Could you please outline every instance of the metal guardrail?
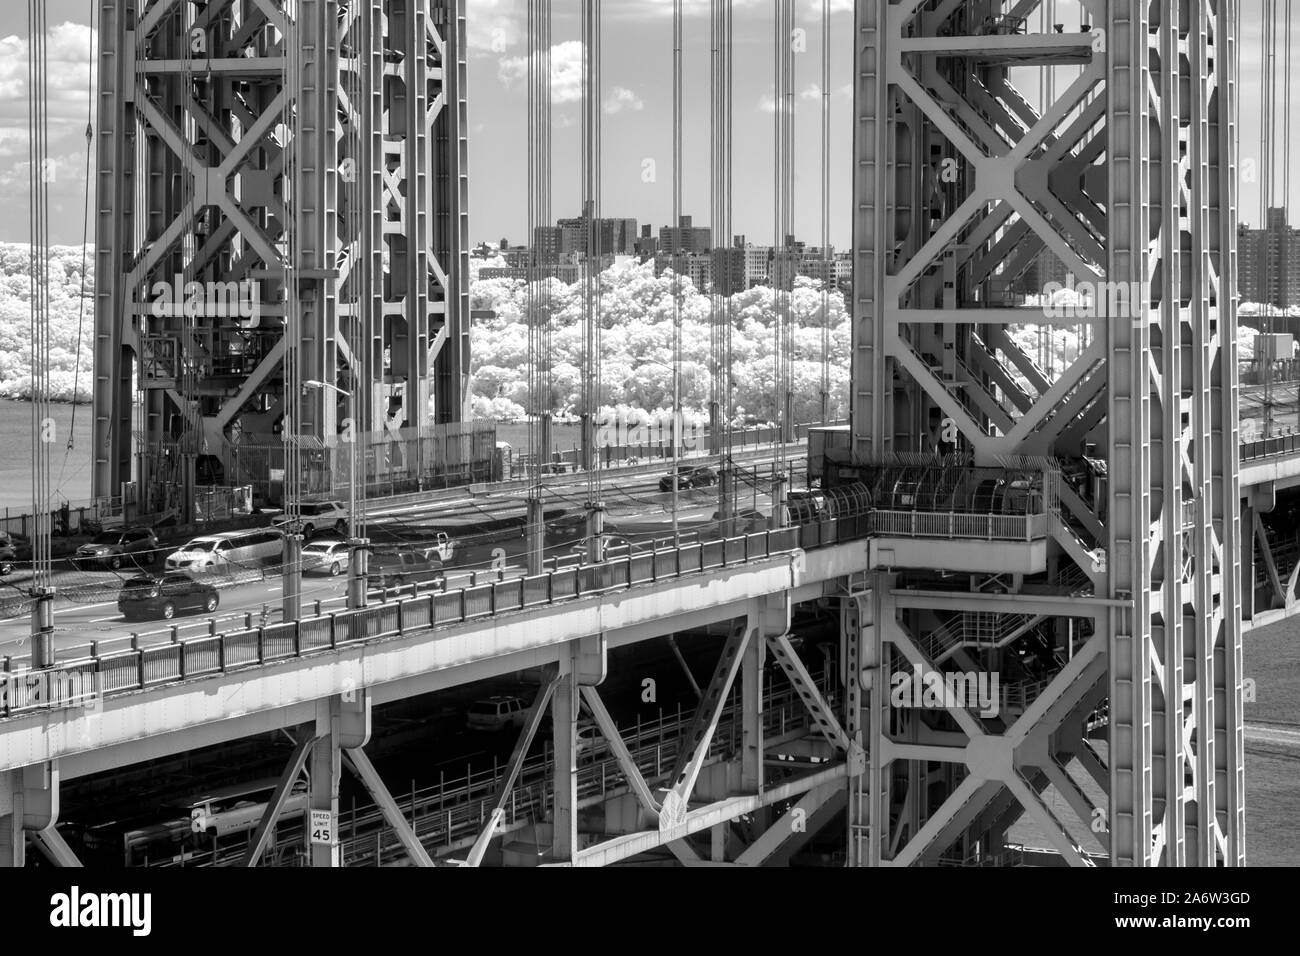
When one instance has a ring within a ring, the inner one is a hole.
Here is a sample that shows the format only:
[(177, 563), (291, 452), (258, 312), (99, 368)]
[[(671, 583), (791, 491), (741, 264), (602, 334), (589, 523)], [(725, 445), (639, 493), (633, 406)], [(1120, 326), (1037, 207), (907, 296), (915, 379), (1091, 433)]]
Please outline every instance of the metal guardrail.
[(92, 700), (218, 674), (357, 643), (396, 636), (406, 632), (463, 623), (510, 611), (518, 611), (712, 570), (796, 551), (800, 529), (786, 528), (625, 558), (597, 565), (562, 569), (531, 577), (422, 594), (403, 601), (220, 634), (214, 634), (147, 647), (134, 640), (132, 648), (37, 671), (4, 672), (0, 684), (0, 718), (53, 708), (84, 706)]
[(975, 539), (1013, 541), (1032, 541), (1047, 537), (1049, 528), (1047, 514), (1032, 514), (1014, 515), (891, 511), (876, 510), (871, 513), (873, 533), (880, 535), (953, 539)]
[[(87, 701), (278, 661), (341, 646), (490, 617), (738, 565), (798, 549), (810, 550), (875, 534), (1029, 542), (1046, 535), (1048, 515), (994, 515), (867, 511), (785, 528), (628, 554), (597, 564), (556, 567), (539, 575), (519, 577), (494, 572), (455, 581), (381, 594), (384, 603), (362, 609), (333, 611), (282, 624), (263, 619), (255, 628), (248, 614), (236, 630), (219, 633), (214, 620), (131, 637), (130, 647), (105, 648), (123, 641), (93, 642), (86, 646), (90, 656), (42, 670), (11, 669), (15, 663), (6, 657), (0, 677), (0, 719), (43, 709), (87, 706)], [(184, 639), (182, 630), (204, 628), (208, 632)], [(159, 636), (165, 643), (148, 644), (143, 638)]]
[(1300, 453), (1300, 433), (1249, 442), (1242, 442), (1240, 450), (1240, 462), (1257, 461), (1280, 456), (1291, 455)]

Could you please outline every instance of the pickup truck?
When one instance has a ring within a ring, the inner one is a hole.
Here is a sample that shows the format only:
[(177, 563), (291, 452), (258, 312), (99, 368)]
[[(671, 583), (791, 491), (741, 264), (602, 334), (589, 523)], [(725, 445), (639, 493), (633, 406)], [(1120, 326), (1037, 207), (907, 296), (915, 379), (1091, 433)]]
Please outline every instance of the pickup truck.
[(451, 561), (455, 551), (454, 543), (447, 533), (439, 532), (436, 537), (436, 544), (422, 551), (426, 558), (446, 563)]
[(431, 560), (420, 554), (408, 553), (376, 553), (370, 557), (368, 572), (369, 583), (373, 586), (388, 588), (398, 588), (415, 584), (423, 584), (441, 580), (444, 576), (442, 562), (436, 559)]

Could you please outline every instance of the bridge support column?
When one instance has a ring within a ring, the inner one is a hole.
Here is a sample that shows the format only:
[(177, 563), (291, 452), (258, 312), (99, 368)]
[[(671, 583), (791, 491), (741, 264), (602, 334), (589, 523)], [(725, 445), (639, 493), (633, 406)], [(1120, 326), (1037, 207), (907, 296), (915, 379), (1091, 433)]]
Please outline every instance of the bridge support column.
[(552, 702), (553, 730), (553, 813), (552, 862), (573, 862), (579, 850), (577, 803), (577, 750), (576, 729), (579, 713), (581, 687), (596, 687), (604, 681), (607, 672), (606, 643), (604, 634), (600, 634), (570, 642), (560, 653), (558, 677)]
[(769, 528), (773, 530), (779, 529), (785, 526), (785, 511), (784, 507), (786, 499), (787, 477), (784, 473), (774, 476), (771, 488), (771, 515), (769, 521)]
[(761, 794), (763, 789), (764, 754), (765, 750), (763, 727), (763, 666), (766, 646), (764, 640), (752, 639), (746, 644), (742, 658), (741, 669), (742, 726), (741, 789), (745, 794)]
[(23, 867), (26, 863), (26, 833), (41, 834), (54, 831), (59, 811), (59, 774), (57, 762), (53, 761), (29, 766), (0, 775), (0, 867)]
[(290, 534), (285, 536), (283, 555), (284, 566), (282, 570), (282, 612), (284, 621), (295, 621), (301, 619), (301, 588), (302, 580), (301, 567), (303, 538), (298, 534)]
[(36, 591), (36, 598), (32, 611), (32, 665), (34, 669), (43, 669), (53, 667), (55, 663), (53, 607), (55, 594), (54, 589), (42, 588)]
[(720, 517), (720, 525), (719, 530), (723, 538), (735, 537), (734, 505), (735, 499), (735, 474), (733, 466), (728, 463), (719, 469), (719, 486), (718, 509)]
[(841, 612), (841, 674), (845, 691), (844, 729), (851, 742), (867, 751), (866, 772), (850, 775), (848, 787), (848, 831), (847, 860), (849, 866), (879, 866), (882, 858), (882, 829), (888, 822), (888, 773), (884, 755), (884, 743), (888, 728), (885, 719), (889, 685), (883, 658), (883, 627), (895, 614), (890, 594), (897, 580), (893, 574), (873, 574), (870, 591), (857, 594), (843, 601)]
[(587, 511), (586, 528), (587, 550), (586, 558), (589, 563), (598, 563), (603, 562), (605, 549), (604, 534), (604, 524), (605, 510), (602, 502), (589, 502), (586, 506)]
[(353, 609), (360, 609), (368, 606), (367, 584), (370, 544), (369, 539), (351, 539), (349, 545), (348, 608)]
[(545, 554), (544, 498), (531, 496), (527, 501), (527, 565), (529, 576), (542, 574)]
[[(359, 749), (368, 743), (370, 732), (370, 711), (368, 695), (360, 691), (318, 701), (315, 729), (316, 739), (312, 746), (310, 758), (310, 790), (306, 831), (311, 867), (336, 867), (342, 865), (338, 837), (338, 813), (339, 791), (342, 764), (341, 751)], [(311, 824), (311, 813), (329, 813), (328, 842), (316, 842)]]
[(1241, 574), (1241, 615), (1243, 622), (1253, 621), (1255, 610), (1256, 586), (1255, 544), (1254, 523), (1256, 511), (1254, 504), (1249, 501), (1242, 506), (1240, 526), (1241, 538), (1239, 554)]

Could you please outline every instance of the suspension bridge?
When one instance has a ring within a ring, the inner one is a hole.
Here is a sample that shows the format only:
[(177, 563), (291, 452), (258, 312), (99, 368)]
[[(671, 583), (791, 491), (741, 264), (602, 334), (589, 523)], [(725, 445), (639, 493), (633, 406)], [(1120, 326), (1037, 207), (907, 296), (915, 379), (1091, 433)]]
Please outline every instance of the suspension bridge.
[[(459, 428), (471, 415), (466, 0), (128, 0), (98, 4), (94, 459), (95, 495), (171, 504), (189, 524), (204, 468), (236, 475), (247, 447), (270, 448), (290, 533), (273, 571), (275, 614), (212, 616), (150, 632), (112, 620), (88, 641), (59, 628), (59, 572), (50, 550), (48, 449), (36, 446), (30, 646), (7, 645), (0, 722), (0, 862), (22, 866), (31, 849), (64, 866), (88, 853), (59, 795), (140, 768), (282, 732), (290, 742), (256, 820), (231, 839), (204, 824), (179, 860), (194, 865), (605, 865), (666, 859), (689, 865), (772, 865), (812, 852), (833, 865), (1245, 866), (1244, 630), (1293, 615), (1300, 564), (1293, 514), (1300, 459), (1287, 366), (1239, 356), (1237, 294), (1242, 18), (1260, 16), (1233, 1), (869, 0), (854, 4), (852, 196), (833, 193), (830, 4), (823, 1), (817, 173), (824, 257), (835, 206), (852, 208), (851, 349), (836, 355), (823, 321), (821, 423), (795, 428), (793, 283), (773, 275), (773, 432), (753, 451), (735, 427), (732, 300), (716, 288), (709, 297), (708, 443), (692, 455), (672, 439), (667, 479), (603, 466), (595, 434), (606, 385), (602, 345), (604, 9), (594, 0), (576, 2), (583, 46), (580, 184), (586, 218), (580, 451), (568, 476), (541, 466), (552, 450), (555, 310), (546, 263), (534, 249), (527, 283), (528, 469), (522, 477), (389, 498), (367, 494), (374, 461), (339, 436), (403, 432), (402, 465), (418, 476), (436, 455), (426, 430)], [(412, 791), (407, 809), (367, 751), (386, 709), (507, 681), (522, 698), (505, 759)], [(518, 533), (499, 543), (481, 528), (463, 539), (486, 554), (439, 579), (375, 588), (369, 566), (396, 521), (411, 546), (465, 507), (519, 511)], [(715, 238), (725, 241), (735, 221), (735, 16), (733, 0), (709, 2), (707, 183)], [(790, 236), (806, 142), (794, 132), (801, 99), (793, 36), (805, 20), (793, 0), (771, 5), (773, 246)], [(527, 218), (530, 239), (553, 220), (553, 4), (526, 0)], [(325, 453), (339, 466), (329, 493), (347, 498), (346, 591), (304, 585), (301, 533)], [(632, 730), (620, 711), (639, 656), (668, 645), (694, 688), (687, 712)], [(247, 283), (259, 305), (255, 318), (206, 307), (156, 311), (154, 288), (179, 276), (184, 283)], [(683, 213), (688, 10), (672, 4), (673, 222)], [(43, 4), (32, 0), (33, 170), (44, 157)], [(682, 403), (684, 250), (671, 249), (674, 410)], [(1262, 213), (1273, 207), (1290, 158), (1264, 122)], [(1290, 1), (1265, 4), (1267, 60), (1290, 43)], [(1095, 300), (1052, 301), (1048, 262), (1096, 290)], [(47, 246), (46, 188), (33, 173), (33, 248)], [(848, 424), (838, 424), (828, 369), (849, 366)], [(370, 807), (340, 825), (345, 767)], [(818, 658), (799, 633), (811, 615), (833, 632)], [(33, 292), (33, 365), (49, 354)], [(684, 466), (707, 469), (717, 484), (683, 488)], [(1065, 332), (1079, 345), (1063, 368), (1054, 341)], [(697, 682), (683, 649), (707, 658), (707, 676)], [(1283, 332), (1287, 316), (1269, 312), (1260, 333)]]

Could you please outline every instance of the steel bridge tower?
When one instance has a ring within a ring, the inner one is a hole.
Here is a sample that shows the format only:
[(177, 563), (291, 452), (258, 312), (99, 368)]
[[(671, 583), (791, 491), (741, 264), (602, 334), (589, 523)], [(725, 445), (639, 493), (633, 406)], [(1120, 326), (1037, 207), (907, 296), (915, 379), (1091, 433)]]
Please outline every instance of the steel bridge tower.
[[(930, 428), (950, 430), (958, 454), (980, 466), (1020, 459), (1087, 461), (1101, 490), (1090, 503), (1065, 479), (1053, 512), (1047, 583), (1030, 585), (1017, 575), (972, 575), (940, 583), (922, 567), (874, 571), (844, 605), (848, 667), (861, 669), (863, 690), (848, 712), (869, 749), (869, 772), (850, 790), (849, 859), (860, 865), (1006, 862), (1009, 827), (1025, 815), (1071, 864), (1156, 865), (1245, 865), (1235, 288), (1237, 5), (1233, 0), (1084, 0), (1069, 23), (1039, 25), (1041, 0), (867, 0), (856, 5), (855, 256), (852, 457), (861, 466), (924, 451)], [(939, 726), (889, 706), (889, 675), (902, 669), (992, 671), (1007, 680), (1016, 650), (1031, 638), (1055, 658), (1057, 668), (1016, 719), (992, 719), (952, 705)], [(1042, 293), (1047, 263), (1095, 289), (1091, 305), (1056, 308), (1009, 294), (1018, 285)], [(1033, 353), (1035, 338), (1072, 328), (1080, 345), (1066, 367), (1049, 373)], [(1088, 832), (1103, 852), (1085, 853)]]
[[(465, 0), (105, 0), (100, 5), (94, 494), (116, 496), (125, 482), (139, 481), (142, 512), (162, 511), (169, 502), (188, 517), (195, 487), (238, 472), (240, 447), (253, 441), (269, 447), (288, 416), (299, 435), (330, 445), (352, 417), (356, 433), (463, 421), (469, 369), (465, 20)], [(294, 381), (319, 381), (356, 396), (354, 409), (335, 391), (318, 388), (285, 395), (285, 357), (296, 358)], [(299, 322), (287, 322), (286, 302), (293, 302)]]

